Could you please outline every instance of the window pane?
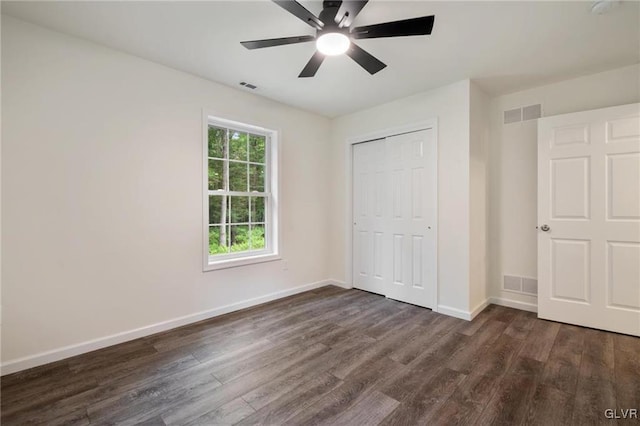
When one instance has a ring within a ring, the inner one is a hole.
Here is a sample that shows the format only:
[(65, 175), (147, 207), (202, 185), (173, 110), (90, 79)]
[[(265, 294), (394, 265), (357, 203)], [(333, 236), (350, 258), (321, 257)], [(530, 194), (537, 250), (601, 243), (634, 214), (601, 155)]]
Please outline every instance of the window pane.
[(249, 222), (249, 197), (232, 196), (230, 197), (231, 201), (231, 223), (245, 223)]
[(265, 167), (260, 165), (249, 164), (249, 191), (265, 192), (265, 172), (264, 174)]
[(222, 129), (210, 126), (209, 125), (208, 138), (208, 157), (224, 158), (224, 146), (226, 135), (226, 129)]
[(209, 157), (224, 158), (224, 142), (227, 135), (227, 129), (221, 129), (217, 127), (209, 126)]
[(217, 190), (224, 189), (224, 178), (223, 180), (224, 160), (208, 160), (208, 190)]
[(231, 191), (247, 192), (247, 163), (241, 163), (229, 162), (229, 185)]
[(229, 205), (228, 196), (224, 195), (217, 195), (213, 196), (209, 196), (209, 224), (214, 225), (218, 225), (224, 223), (228, 223), (229, 210), (228, 205)]
[(236, 160), (247, 161), (248, 157), (247, 150), (247, 134), (232, 130), (229, 130), (229, 159)]
[(249, 225), (231, 225), (231, 246), (230, 250), (233, 254), (233, 252), (240, 252), (249, 250)]
[(227, 254), (229, 249), (228, 244), (228, 226), (220, 227), (222, 226), (209, 226), (209, 254), (212, 255), (221, 254)]
[(250, 233), (250, 241), (252, 250), (261, 250), (265, 248), (265, 229), (264, 225), (252, 225)]
[(265, 197), (251, 197), (251, 222), (265, 222)]
[(253, 135), (249, 135), (249, 161), (254, 162), (265, 163), (265, 154), (266, 138), (263, 136)]

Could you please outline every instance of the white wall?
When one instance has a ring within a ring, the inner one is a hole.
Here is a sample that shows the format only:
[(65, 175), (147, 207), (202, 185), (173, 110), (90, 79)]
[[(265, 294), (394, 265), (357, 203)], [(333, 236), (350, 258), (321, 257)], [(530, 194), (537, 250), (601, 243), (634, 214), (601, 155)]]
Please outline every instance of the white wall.
[(474, 311), (483, 307), (487, 300), (488, 252), (488, 173), (490, 128), (489, 97), (472, 81), (470, 89), (470, 133), (469, 150), (470, 154), (469, 187), (470, 232), (469, 243), (469, 284), (470, 310)]
[(502, 125), (502, 112), (509, 109), (541, 103), (543, 107), (543, 115), (547, 116), (632, 103), (640, 101), (640, 64), (586, 76), (494, 98), (491, 103), (490, 184), (490, 294), (494, 297), (523, 302), (535, 306), (538, 300), (534, 297), (501, 291), (504, 274), (537, 278), (537, 157), (537, 124), (536, 120)]
[(351, 284), (351, 280), (346, 271), (346, 238), (350, 232), (350, 221), (346, 218), (347, 160), (345, 145), (347, 138), (362, 136), (373, 132), (438, 118), (438, 179), (439, 201), (438, 248), (439, 306), (468, 313), (469, 307), (469, 267), (468, 263), (469, 241), (469, 102), (470, 81), (466, 80), (444, 87), (334, 119), (332, 125), (331, 163), (332, 177), (331, 219), (330, 234), (331, 247), (330, 260), (330, 277)]
[[(3, 301), (10, 301), (2, 308), (2, 359), (4, 364), (60, 348), (308, 284), (327, 278), (329, 180), (329, 120), (324, 118), (71, 37), (3, 16), (2, 27), (2, 191)], [(202, 108), (207, 108), (222, 117), (281, 130), (281, 168), (282, 254), (289, 266), (285, 272), (282, 261), (212, 272), (202, 273)]]

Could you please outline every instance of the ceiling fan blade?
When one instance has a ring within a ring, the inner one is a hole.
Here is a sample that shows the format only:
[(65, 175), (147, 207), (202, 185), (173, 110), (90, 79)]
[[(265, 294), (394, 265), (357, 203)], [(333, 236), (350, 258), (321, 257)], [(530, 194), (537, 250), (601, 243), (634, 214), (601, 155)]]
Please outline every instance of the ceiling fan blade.
[(368, 0), (344, 0), (341, 4), (339, 9), (335, 17), (335, 21), (339, 26), (340, 28), (349, 27), (353, 22), (355, 18), (368, 2)]
[(295, 0), (273, 0), (273, 2), (289, 12), (303, 21), (312, 27), (316, 29), (322, 29), (324, 25), (322, 21)]
[(313, 41), (316, 37), (309, 35), (305, 35), (303, 36), (299, 36), (269, 39), (250, 41), (244, 41), (240, 43), (248, 49), (255, 49), (262, 48), (285, 45), (306, 42)]
[(315, 75), (323, 61), (326, 56), (318, 51), (316, 51), (304, 68), (301, 72), (298, 77), (301, 78), (311, 77), (315, 76)]
[(378, 72), (387, 66), (382, 62), (352, 42), (346, 54), (372, 75)]
[(423, 17), (383, 23), (366, 26), (356, 27), (351, 32), (351, 36), (356, 39), (378, 38), (385, 37), (411, 36), (416, 35), (426, 35), (431, 34), (435, 18), (433, 15)]

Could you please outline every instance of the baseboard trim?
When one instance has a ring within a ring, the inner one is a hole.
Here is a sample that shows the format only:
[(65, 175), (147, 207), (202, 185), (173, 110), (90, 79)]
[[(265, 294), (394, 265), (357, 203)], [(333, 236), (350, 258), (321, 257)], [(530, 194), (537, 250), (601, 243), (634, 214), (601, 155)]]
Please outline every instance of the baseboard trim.
[(509, 299), (496, 297), (489, 298), (489, 302), (493, 304), (512, 308), (531, 312), (538, 313), (538, 308), (536, 304)]
[(437, 311), (438, 313), (469, 321), (472, 319), (472, 312), (462, 310), (444, 305), (437, 305)]
[(471, 311), (470, 315), (470, 319), (472, 320), (479, 314), (488, 306), (491, 304), (489, 298), (486, 299), (486, 300), (482, 302)]
[(6, 375), (42, 365), (58, 361), (78, 355), (147, 336), (236, 311), (289, 296), (329, 285), (344, 287), (344, 283), (328, 279), (276, 292), (208, 310), (195, 313), (123, 332), (56, 349), (25, 357), (7, 361), (0, 365), (0, 375)]
[(327, 280), (330, 281), (332, 285), (335, 285), (345, 289), (352, 289), (353, 287), (352, 285), (348, 284), (344, 281), (339, 280), (335, 279), (331, 279)]

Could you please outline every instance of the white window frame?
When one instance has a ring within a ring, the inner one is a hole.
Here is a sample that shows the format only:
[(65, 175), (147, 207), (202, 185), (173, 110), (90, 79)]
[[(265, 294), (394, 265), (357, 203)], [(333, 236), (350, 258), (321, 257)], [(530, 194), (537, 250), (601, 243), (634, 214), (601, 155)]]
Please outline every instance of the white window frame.
[[(279, 252), (279, 220), (278, 197), (279, 175), (278, 170), (278, 131), (217, 117), (206, 111), (203, 111), (203, 271), (217, 270), (277, 260), (281, 259)], [(215, 195), (216, 191), (208, 191), (208, 134), (210, 125), (218, 127), (231, 129), (258, 135), (265, 136), (267, 143), (265, 151), (266, 158), (265, 169), (265, 192), (268, 194), (265, 201), (265, 250), (251, 251), (211, 256), (209, 252), (209, 195)]]

